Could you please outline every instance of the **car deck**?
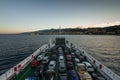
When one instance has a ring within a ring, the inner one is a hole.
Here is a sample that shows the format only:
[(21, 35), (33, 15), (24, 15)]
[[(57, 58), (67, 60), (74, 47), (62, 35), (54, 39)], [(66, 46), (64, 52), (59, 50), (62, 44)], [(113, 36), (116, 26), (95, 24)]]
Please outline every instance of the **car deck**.
[[(25, 78), (30, 76), (34, 76), (34, 71), (36, 70), (34, 68), (31, 68), (30, 64), (17, 75), (15, 77), (12, 78), (12, 80), (25, 80)], [(56, 66), (55, 66), (55, 71), (57, 75), (55, 76), (54, 80), (59, 80), (59, 75), (60, 74), (58, 70), (58, 67), (59, 67), (59, 60), (58, 57), (59, 57), (59, 55), (57, 55)], [(77, 70), (76, 70), (76, 63), (74, 62), (74, 60), (72, 60), (72, 63), (73, 63), (73, 68), (76, 72), (77, 73)], [(48, 70), (48, 66), (49, 64), (44, 65), (44, 72), (46, 72)], [(97, 71), (97, 69), (95, 69), (94, 73), (96, 73), (96, 74), (101, 74)], [(38, 80), (45, 80), (43, 78), (38, 77)], [(40, 61), (40, 64), (39, 65), (43, 65), (42, 62)], [(66, 70), (66, 75), (68, 71)], [(65, 63), (66, 63), (66, 59), (65, 59)], [(67, 76), (69, 76), (67, 75)], [(75, 58), (74, 58), (75, 59)], [(50, 61), (49, 62), (50, 62)], [(67, 69), (67, 68), (66, 68)], [(94, 80), (94, 79), (93, 80)]]

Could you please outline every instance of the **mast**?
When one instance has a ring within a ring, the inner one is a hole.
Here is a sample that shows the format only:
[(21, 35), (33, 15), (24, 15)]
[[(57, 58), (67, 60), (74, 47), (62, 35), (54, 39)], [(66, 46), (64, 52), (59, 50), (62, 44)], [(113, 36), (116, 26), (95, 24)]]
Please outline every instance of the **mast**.
[(61, 35), (61, 26), (59, 26), (59, 35)]

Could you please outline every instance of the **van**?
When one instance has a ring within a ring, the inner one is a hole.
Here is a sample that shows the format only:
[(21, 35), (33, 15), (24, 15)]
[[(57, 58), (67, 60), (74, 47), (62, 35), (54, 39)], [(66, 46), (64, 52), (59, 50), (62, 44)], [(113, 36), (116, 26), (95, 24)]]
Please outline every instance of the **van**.
[(92, 66), (89, 62), (85, 61), (81, 62), (84, 63), (87, 71), (90, 72), (94, 72), (94, 70)]
[(59, 62), (64, 62), (64, 56), (59, 56)]
[(48, 58), (47, 56), (43, 58), (42, 62), (43, 64), (47, 64), (49, 61), (49, 56)]
[(56, 61), (50, 61), (49, 66), (48, 65), (49, 69), (50, 69), (54, 70), (56, 65)]

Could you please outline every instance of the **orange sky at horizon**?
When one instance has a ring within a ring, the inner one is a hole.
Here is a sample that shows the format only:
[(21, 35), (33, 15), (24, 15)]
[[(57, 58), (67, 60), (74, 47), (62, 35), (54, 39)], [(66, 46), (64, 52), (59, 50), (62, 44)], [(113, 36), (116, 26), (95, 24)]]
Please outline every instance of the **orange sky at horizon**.
[[(7, 28), (3, 27), (0, 29), (0, 34), (14, 34), (26, 32), (29, 32), (41, 30), (44, 30), (39, 28), (41, 27), (36, 27), (38, 28), (34, 27), (23, 28), (11, 27), (10, 27), (6, 29)], [(109, 23), (99, 24), (86, 26), (80, 26), (76, 27), (78, 26), (70, 27), (64, 27), (67, 28), (88, 28), (101, 27), (99, 26), (104, 27), (116, 25), (120, 25), (120, 22), (119, 21), (115, 21), (117, 22)], [(59, 27), (58, 28), (54, 28), (54, 29), (58, 29)], [(63, 28), (63, 26), (60, 27)], [(51, 27), (50, 29), (52, 29)]]

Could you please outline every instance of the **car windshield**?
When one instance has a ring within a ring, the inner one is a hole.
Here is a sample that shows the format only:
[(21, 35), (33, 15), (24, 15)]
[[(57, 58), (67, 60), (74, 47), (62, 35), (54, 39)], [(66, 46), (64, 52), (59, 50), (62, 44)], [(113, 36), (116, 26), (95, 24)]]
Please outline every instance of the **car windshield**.
[(53, 66), (51, 63), (50, 66)]
[(42, 60), (45, 61), (47, 60)]
[(93, 68), (90, 66), (88, 66), (88, 68)]
[(64, 67), (61, 67), (61, 69), (64, 69)]

